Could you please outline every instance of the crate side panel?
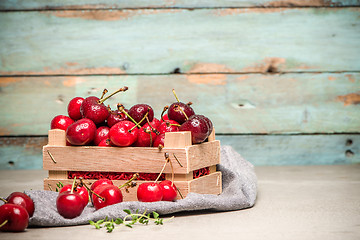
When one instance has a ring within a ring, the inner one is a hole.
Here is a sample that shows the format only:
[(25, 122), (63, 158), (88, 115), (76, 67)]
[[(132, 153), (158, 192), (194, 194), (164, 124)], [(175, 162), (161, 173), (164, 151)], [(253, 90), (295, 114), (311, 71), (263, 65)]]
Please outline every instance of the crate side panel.
[(216, 140), (211, 142), (207, 142), (200, 144), (194, 145), (188, 148), (189, 162), (189, 169), (190, 171), (199, 169), (201, 168), (210, 166), (215, 165), (220, 163), (220, 140)]
[[(45, 146), (43, 149), (43, 168), (47, 170), (89, 171), (123, 172), (136, 172), (159, 173), (161, 170), (165, 162), (164, 151), (160, 151), (156, 148), (137, 148), (129, 147), (125, 148), (111, 147), (107, 148), (101, 147), (72, 147), (50, 146)], [(174, 154), (183, 162), (183, 168), (177, 164), (173, 164), (174, 172), (179, 174), (183, 174), (187, 173), (186, 153), (185, 149), (166, 149), (171, 155)], [(171, 168), (168, 163), (163, 173), (171, 173)], [(50, 152), (56, 163), (55, 163), (47, 152)]]
[(190, 192), (198, 193), (203, 194), (220, 194), (222, 191), (222, 176), (221, 172), (216, 172), (190, 181)]

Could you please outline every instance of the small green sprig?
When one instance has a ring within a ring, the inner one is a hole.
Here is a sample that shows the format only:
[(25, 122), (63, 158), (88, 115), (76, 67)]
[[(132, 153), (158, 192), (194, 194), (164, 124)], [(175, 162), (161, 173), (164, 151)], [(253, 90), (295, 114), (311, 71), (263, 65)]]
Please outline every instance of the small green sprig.
[(124, 209), (123, 211), (127, 214), (122, 220), (122, 218), (110, 219), (107, 217), (104, 219), (99, 220), (95, 222), (90, 220), (89, 223), (95, 227), (97, 229), (99, 229), (104, 227), (106, 228), (108, 233), (110, 233), (115, 229), (116, 225), (123, 225), (132, 229), (134, 224), (138, 223), (147, 225), (150, 221), (157, 225), (163, 225), (164, 220), (161, 218), (159, 218), (159, 214), (157, 212), (147, 213), (146, 209), (145, 212), (140, 214), (138, 208), (135, 213), (130, 213), (132, 212), (128, 209)]

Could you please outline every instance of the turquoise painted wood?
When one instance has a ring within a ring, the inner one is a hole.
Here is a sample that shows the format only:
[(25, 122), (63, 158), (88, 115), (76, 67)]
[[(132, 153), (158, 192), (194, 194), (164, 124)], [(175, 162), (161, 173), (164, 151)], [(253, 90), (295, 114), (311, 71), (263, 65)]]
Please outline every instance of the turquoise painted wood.
[[(227, 145), (231, 146), (245, 158), (255, 165), (307, 165), (340, 164), (349, 164), (360, 163), (360, 135), (348, 134), (338, 134), (334, 135), (280, 135), (276, 136), (272, 135), (240, 135), (236, 136), (218, 135), (215, 137), (220, 140), (222, 145)], [(47, 137), (15, 137), (11, 138), (0, 138), (0, 169), (42, 169), (42, 147), (47, 141)]]
[(2, 136), (21, 135), (46, 135), (53, 117), (60, 114), (67, 114), (67, 103), (75, 96), (85, 97), (91, 95), (100, 96), (103, 89), (106, 88), (111, 92), (123, 86), (129, 86), (128, 92), (118, 94), (111, 98), (106, 103), (114, 109), (117, 103), (122, 103), (129, 108), (136, 103), (149, 103), (155, 110), (155, 115), (159, 118), (163, 107), (175, 101), (172, 91), (174, 87), (180, 99), (185, 102), (191, 101), (196, 112), (210, 117), (214, 123), (217, 133), (248, 134), (334, 133), (360, 133), (360, 113), (359, 109), (360, 97), (360, 73), (354, 73), (294, 73), (290, 74), (198, 74), (186, 75), (182, 74), (164, 75), (100, 76), (78, 76), (56, 77), (52, 76), (36, 77), (0, 77), (0, 103), (2, 110), (0, 117), (0, 132)]
[(227, 9), (199, 9), (195, 10), (179, 9), (108, 10), (86, 11), (42, 11), (0, 12), (0, 75), (19, 75), (88, 74), (162, 74), (177, 71), (185, 73), (214, 73), (275, 72), (359, 71), (360, 62), (360, 8), (300, 8), (296, 9), (286, 8), (275, 8), (267, 9), (259, 8)]
[(115, 9), (120, 8), (194, 8), (229, 7), (283, 7), (306, 6), (317, 6), (315, 7), (324, 6), (328, 7), (351, 6), (356, 6), (360, 5), (360, 1), (356, 0), (330, 0), (326, 1), (322, 0), (286, 0), (282, 1), (270, 0), (256, 0), (252, 1), (248, 0), (200, 0), (194, 1), (178, 0), (174, 1), (160, 0), (154, 0), (150, 1), (142, 0), (125, 0), (127, 1), (111, 0), (107, 1), (101, 0), (51, 0), (53, 1), (43, 0), (32, 1), (24, 0), (4, 0), (0, 2), (0, 10), (21, 10), (30, 9), (34, 10), (51, 9), (96, 9), (111, 8)]

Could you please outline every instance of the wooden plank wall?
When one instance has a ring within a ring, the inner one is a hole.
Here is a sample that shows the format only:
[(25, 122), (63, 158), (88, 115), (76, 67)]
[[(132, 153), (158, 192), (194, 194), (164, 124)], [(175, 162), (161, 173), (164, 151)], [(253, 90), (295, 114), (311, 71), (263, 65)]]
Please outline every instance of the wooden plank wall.
[(231, 145), (254, 165), (321, 164), (348, 164), (360, 162), (359, 138), (360, 126), (360, 1), (320, 1), (297, 0), (273, 1), (264, 0), (250, 1), (211, 0), (193, 1), (141, 1), (60, 0), (46, 1), (5, 0), (0, 2), (0, 169), (36, 169), (42, 167), (41, 147), (46, 143), (46, 136), (52, 116), (66, 113), (67, 102), (75, 96), (101, 95), (103, 88), (114, 90), (125, 85), (129, 87), (129, 91), (109, 100), (108, 104), (114, 108), (118, 101), (128, 106), (141, 102), (152, 104), (158, 116), (163, 106), (175, 101), (170, 89), (175, 88), (182, 101), (192, 101), (195, 111), (208, 116), (213, 120), (217, 134), (223, 145)]

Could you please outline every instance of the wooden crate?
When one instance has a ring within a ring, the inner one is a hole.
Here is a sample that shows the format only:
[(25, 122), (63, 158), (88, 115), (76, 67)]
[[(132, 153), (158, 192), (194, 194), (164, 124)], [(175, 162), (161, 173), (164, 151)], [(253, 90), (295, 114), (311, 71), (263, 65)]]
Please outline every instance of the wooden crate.
[[(161, 149), (154, 147), (108, 147), (86, 146), (66, 146), (65, 131), (61, 130), (50, 130), (48, 144), (43, 147), (43, 168), (49, 171), (49, 176), (44, 181), (44, 190), (55, 190), (58, 182), (65, 184), (71, 184), (74, 179), (68, 179), (68, 171), (126, 172), (141, 173), (160, 173), (166, 161), (165, 154), (169, 156), (174, 172), (174, 183), (184, 197), (190, 192), (209, 194), (221, 194), (222, 186), (221, 172), (216, 172), (216, 164), (220, 164), (220, 141), (215, 139), (215, 135), (214, 131), (208, 139), (208, 141), (201, 144), (191, 145), (191, 132), (176, 132), (166, 133), (165, 138), (165, 146)], [(137, 201), (136, 192), (137, 187), (129, 189), (129, 194), (123, 191), (124, 201)], [(193, 179), (193, 172), (206, 167), (209, 167), (210, 174)], [(171, 180), (172, 178), (172, 172), (170, 164), (167, 164), (164, 170), (165, 178)], [(119, 186), (126, 182), (126, 180), (113, 180), (114, 184)], [(90, 185), (97, 179), (86, 179), (85, 183)], [(138, 186), (144, 181), (136, 181)], [(178, 199), (182, 198), (178, 193)]]

